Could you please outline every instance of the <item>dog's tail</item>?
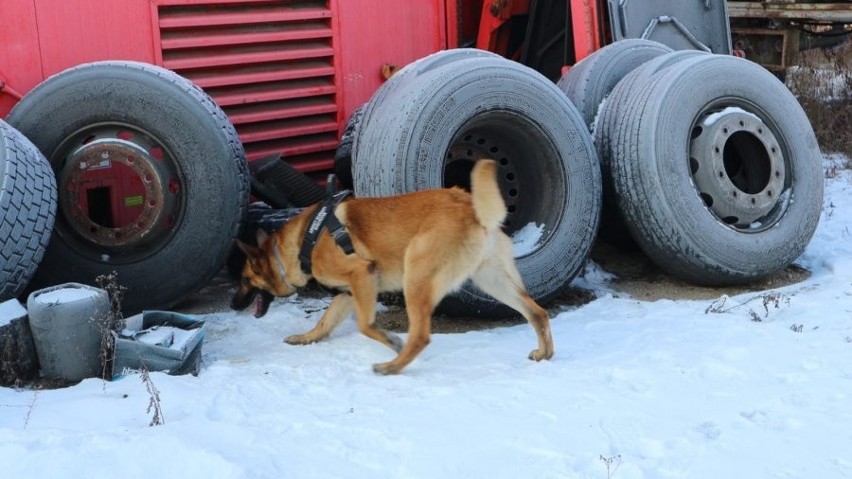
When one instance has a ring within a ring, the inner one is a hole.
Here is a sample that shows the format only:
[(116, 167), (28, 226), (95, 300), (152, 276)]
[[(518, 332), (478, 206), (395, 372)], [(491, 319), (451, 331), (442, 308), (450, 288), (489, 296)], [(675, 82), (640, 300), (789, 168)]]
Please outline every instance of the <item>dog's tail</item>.
[(495, 229), (501, 226), (507, 214), (507, 210), (496, 179), (497, 163), (492, 160), (483, 159), (476, 162), (471, 173), (471, 188), (473, 205), (478, 222), (487, 229)]

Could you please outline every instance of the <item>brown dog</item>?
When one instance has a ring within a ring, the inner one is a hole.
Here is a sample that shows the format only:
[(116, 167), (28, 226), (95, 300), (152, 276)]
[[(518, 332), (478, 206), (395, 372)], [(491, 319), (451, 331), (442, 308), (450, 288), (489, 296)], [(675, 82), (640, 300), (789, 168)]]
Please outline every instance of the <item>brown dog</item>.
[[(288, 344), (310, 344), (326, 337), (353, 310), (361, 332), (397, 351), (398, 355), (393, 361), (373, 365), (374, 372), (385, 374), (397, 374), (416, 357), (430, 341), (432, 312), (442, 298), (470, 279), (482, 290), (523, 315), (537, 333), (538, 346), (528, 357), (533, 360), (551, 359), (554, 352), (547, 313), (526, 292), (513, 258), (511, 239), (500, 229), (507, 212), (496, 179), (496, 163), (491, 160), (479, 160), (471, 172), (471, 194), (459, 188), (427, 190), (390, 197), (348, 199), (335, 206), (327, 203), (313, 206), (291, 220), (274, 234), (258, 233), (258, 247), (239, 243), (247, 258), (240, 285), (232, 303), (234, 309), (244, 309), (258, 298), (256, 317), (265, 314), (273, 296), (288, 297), (313, 278), (323, 285), (345, 291), (335, 296), (316, 326), (307, 333), (286, 337)], [(408, 341), (404, 346), (397, 335), (373, 326), (378, 292), (400, 291), (404, 293), (409, 324)]]

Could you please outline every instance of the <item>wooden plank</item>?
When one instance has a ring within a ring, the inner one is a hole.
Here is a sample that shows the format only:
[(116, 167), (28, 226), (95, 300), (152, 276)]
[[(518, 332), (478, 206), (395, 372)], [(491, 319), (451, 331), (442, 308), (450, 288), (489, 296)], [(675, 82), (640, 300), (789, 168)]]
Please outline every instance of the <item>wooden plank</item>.
[(849, 2), (841, 3), (814, 3), (808, 2), (804, 3), (756, 2), (744, 2), (730, 1), (728, 5), (729, 18), (766, 18), (784, 20), (808, 20), (824, 22), (852, 23), (852, 6)]

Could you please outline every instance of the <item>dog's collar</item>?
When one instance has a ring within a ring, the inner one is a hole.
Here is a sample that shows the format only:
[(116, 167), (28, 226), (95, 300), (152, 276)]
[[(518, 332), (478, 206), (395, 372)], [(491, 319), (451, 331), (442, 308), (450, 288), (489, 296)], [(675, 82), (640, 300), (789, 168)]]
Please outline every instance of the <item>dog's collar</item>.
[(352, 195), (351, 191), (343, 190), (323, 201), (312, 214), (308, 220), (308, 225), (299, 255), (301, 268), (304, 273), (310, 275), (312, 270), (311, 254), (323, 229), (327, 230), (338, 245), (347, 254), (353, 253), (354, 249), (349, 234), (334, 214), (334, 210), (339, 204)]

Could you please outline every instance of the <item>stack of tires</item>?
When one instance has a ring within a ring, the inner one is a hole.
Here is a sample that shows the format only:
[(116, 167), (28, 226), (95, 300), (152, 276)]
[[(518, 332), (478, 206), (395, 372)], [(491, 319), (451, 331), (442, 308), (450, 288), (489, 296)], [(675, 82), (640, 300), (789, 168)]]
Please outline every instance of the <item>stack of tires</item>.
[(812, 127), (798, 102), (781, 81), (758, 65), (740, 58), (697, 51), (672, 51), (660, 44), (644, 40), (622, 40), (601, 49), (569, 70), (558, 85), (582, 111), (596, 144), (604, 179), (605, 230), (616, 231), (626, 228), (631, 237), (656, 264), (673, 275), (699, 285), (723, 286), (753, 281), (783, 269), (802, 253), (815, 231), (822, 207), (823, 185), (820, 151)]
[[(820, 153), (814, 134), (799, 104), (782, 83), (759, 66), (739, 58), (696, 51), (676, 51), (647, 40), (621, 40), (598, 51), (571, 68), (556, 85), (531, 68), (475, 48), (441, 51), (410, 64), (390, 78), (349, 121), (336, 158), (336, 171), (358, 196), (383, 196), (445, 186), (469, 187), (469, 174), (475, 161), (490, 157), (500, 164), (499, 181), (509, 212), (504, 229), (514, 238), (516, 262), (529, 293), (543, 303), (559, 294), (581, 270), (599, 232), (628, 236), (664, 270), (696, 284), (723, 285), (752, 281), (782, 269), (802, 253), (817, 226), (822, 200)], [(73, 68), (49, 78), (26, 95), (0, 125), (0, 208), (0, 300), (18, 296), (29, 283), (34, 288), (69, 282), (93, 284), (98, 276), (115, 272), (126, 289), (125, 314), (170, 307), (204, 285), (221, 269), (246, 217), (250, 190), (248, 165), (237, 132), (214, 101), (186, 79), (159, 67), (135, 62), (98, 62)], [(85, 192), (79, 186), (91, 180), (86, 171), (111, 166), (122, 168), (145, 193), (110, 199), (114, 203), (142, 208), (133, 220), (116, 220), (107, 209), (87, 212), (84, 204), (111, 190), (97, 185)], [(469, 283), (440, 306), (450, 314), (501, 314), (507, 311)]]
[[(823, 199), (819, 149), (809, 123), (797, 101), (780, 81), (756, 64), (735, 57), (696, 51), (676, 51), (648, 40), (623, 40), (605, 47), (572, 67), (556, 85), (531, 69), (483, 51), (464, 49), (443, 51), (414, 62), (389, 79), (350, 119), (336, 161), (343, 178), (350, 169), (356, 195), (383, 196), (432, 187), (466, 186), (471, 165), (480, 158), (493, 158), (501, 165), (500, 184), (510, 213), (504, 228), (514, 238), (516, 259), (526, 286), (538, 301), (547, 301), (568, 285), (585, 263), (602, 221), (604, 231), (625, 231), (662, 268), (679, 277), (701, 285), (726, 285), (751, 281), (781, 270), (803, 252), (815, 229)], [(469, 284), (459, 293), (445, 300), (441, 308), (448, 313), (502, 314), (502, 308)]]

